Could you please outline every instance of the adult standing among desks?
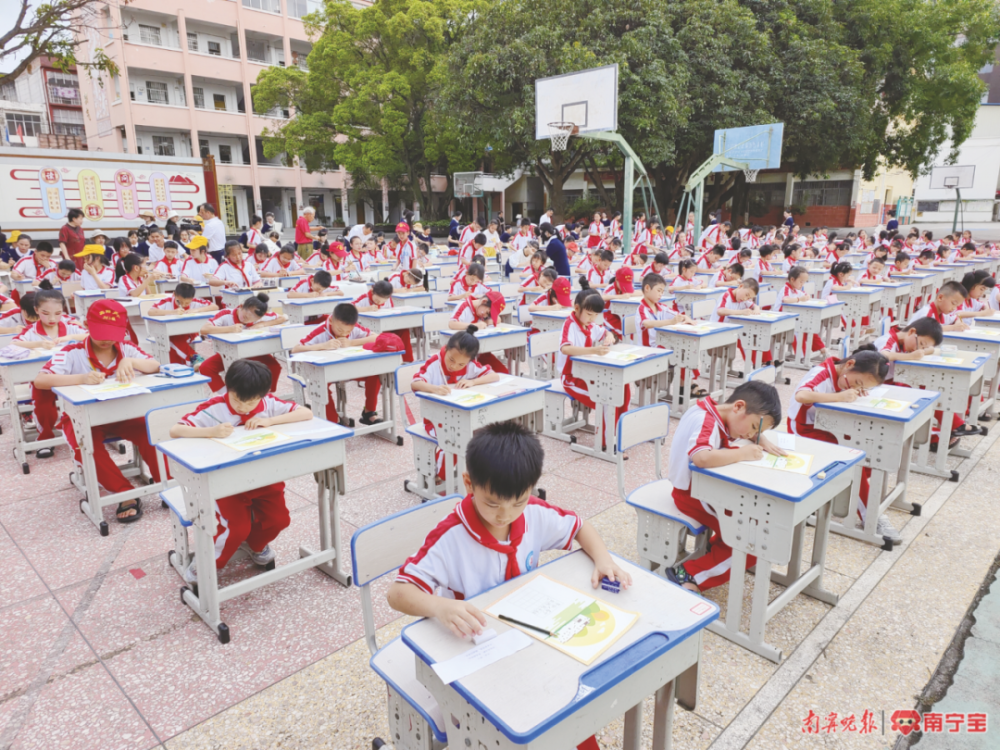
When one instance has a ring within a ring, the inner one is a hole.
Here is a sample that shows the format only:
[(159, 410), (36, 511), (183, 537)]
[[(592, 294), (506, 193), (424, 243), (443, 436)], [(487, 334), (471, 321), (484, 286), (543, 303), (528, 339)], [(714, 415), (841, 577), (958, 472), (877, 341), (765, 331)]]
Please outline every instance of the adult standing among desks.
[(345, 247), (349, 247), (351, 239), (356, 236), (361, 238), (363, 244), (372, 237), (374, 230), (374, 225), (370, 223), (356, 224), (351, 228), (347, 235)]
[(275, 227), (274, 214), (270, 212), (265, 213), (263, 225), (260, 232), (266, 237), (271, 231), (275, 231)]
[(208, 251), (218, 264), (222, 263), (226, 241), (225, 227), (222, 220), (218, 218), (215, 206), (209, 203), (204, 203), (199, 208), (199, 216), (203, 219), (204, 223), (202, 234), (208, 241)]
[(295, 228), (295, 242), (299, 256), (304, 260), (313, 254), (313, 241), (318, 239), (318, 235), (312, 233), (310, 225), (315, 215), (315, 209), (311, 206), (306, 206), (297, 220)]
[(67, 224), (60, 229), (58, 239), (61, 252), (63, 258), (73, 260), (78, 270), (82, 270), (84, 257), (76, 257), (83, 249), (86, 244), (86, 238), (82, 226), (84, 215), (82, 209), (74, 208), (69, 210), (67, 217)]
[(570, 277), (572, 275), (568, 260), (566, 246), (559, 237), (554, 227), (548, 223), (544, 223), (539, 226), (539, 233), (544, 245), (546, 254), (552, 261), (558, 274), (562, 276)]
[(448, 244), (449, 250), (453, 249), (458, 250), (460, 247), (460, 233), (461, 229), (460, 224), (462, 216), (461, 211), (455, 211), (452, 215), (448, 232)]

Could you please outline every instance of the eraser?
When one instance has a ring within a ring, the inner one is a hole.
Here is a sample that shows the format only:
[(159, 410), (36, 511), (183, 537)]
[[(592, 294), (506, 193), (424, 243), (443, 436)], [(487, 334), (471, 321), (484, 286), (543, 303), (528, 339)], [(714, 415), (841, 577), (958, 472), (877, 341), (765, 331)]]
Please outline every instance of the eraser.
[(485, 628), (480, 634), (471, 636), (475, 645), (480, 645), (491, 640), (497, 636), (497, 632), (491, 628)]
[(606, 577), (601, 579), (601, 588), (605, 590), (615, 594), (620, 593), (621, 583), (618, 581), (612, 581)]
[(822, 471), (818, 473), (817, 476), (819, 479), (824, 479), (826, 478), (826, 474), (825, 471)]

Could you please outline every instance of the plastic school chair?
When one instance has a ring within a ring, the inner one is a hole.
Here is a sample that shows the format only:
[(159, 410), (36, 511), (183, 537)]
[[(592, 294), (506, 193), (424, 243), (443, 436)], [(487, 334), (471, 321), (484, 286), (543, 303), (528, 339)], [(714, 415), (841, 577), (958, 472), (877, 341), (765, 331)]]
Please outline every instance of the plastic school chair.
[(746, 382), (757, 381), (774, 385), (776, 375), (775, 368), (770, 365), (765, 365), (750, 372), (746, 377)]
[[(351, 540), (352, 578), (354, 585), (360, 587), (365, 639), (372, 656), (369, 666), (387, 683), (387, 715), (392, 745), (396, 750), (439, 750), (447, 745), (446, 725), (442, 711), (430, 693), (416, 677), (415, 656), (399, 636), (380, 648), (376, 639), (376, 629), (370, 586), (375, 580), (398, 569), (412, 553), (420, 548), (428, 534), (449, 514), (462, 499), (462, 495), (449, 495), (386, 517), (357, 530)], [(386, 744), (381, 738), (373, 738), (372, 747), (378, 749)]]
[(422, 320), (423, 336), (422, 340), (426, 351), (420, 352), (424, 359), (428, 358), (432, 352), (436, 353), (440, 348), (442, 344), (440, 332), (448, 329), (448, 324), (451, 319), (451, 313), (434, 311), (424, 315)]
[(711, 317), (714, 312), (716, 305), (715, 301), (710, 299), (700, 300), (691, 304), (691, 309), (690, 318), (697, 320), (705, 320)]
[(624, 482), (624, 451), (642, 443), (649, 442), (653, 444), (656, 477), (662, 477), (661, 450), (669, 431), (670, 408), (668, 404), (657, 403), (625, 412), (619, 417), (617, 427), (617, 444), (616, 459), (619, 494), (624, 501), (627, 497)]
[[(420, 496), (423, 502), (439, 499), (438, 487), (444, 485), (437, 480), (436, 452), (438, 445), (436, 438), (428, 433), (422, 419), (418, 419), (415, 423), (406, 427), (406, 431), (412, 439), (414, 460), (414, 465), (419, 477), (418, 483), (404, 479), (404, 490)], [(396, 369), (394, 377), (396, 394), (399, 398), (400, 414), (406, 415), (405, 395), (412, 394), (412, 381), (425, 362), (416, 362), (403, 365)]]
[[(562, 386), (561, 378), (557, 377), (548, 381), (549, 387), (544, 396), (543, 423), (542, 434), (564, 442), (574, 443), (577, 439), (568, 433), (588, 425), (589, 419), (589, 410), (569, 395)], [(528, 353), (530, 366), (534, 372), (535, 359), (542, 356), (549, 358), (559, 350), (561, 338), (561, 331), (549, 331), (534, 334), (528, 338)], [(571, 418), (565, 419), (565, 404), (568, 399), (572, 407)]]
[(290, 350), (299, 343), (309, 329), (315, 327), (307, 325), (298, 325), (281, 328), (280, 335), (281, 352), (277, 353), (275, 357), (285, 369), (286, 375), (291, 383), (293, 391), (290, 399), (300, 406), (306, 407), (305, 393), (306, 387), (305, 380), (294, 372), (294, 365), (290, 360)]

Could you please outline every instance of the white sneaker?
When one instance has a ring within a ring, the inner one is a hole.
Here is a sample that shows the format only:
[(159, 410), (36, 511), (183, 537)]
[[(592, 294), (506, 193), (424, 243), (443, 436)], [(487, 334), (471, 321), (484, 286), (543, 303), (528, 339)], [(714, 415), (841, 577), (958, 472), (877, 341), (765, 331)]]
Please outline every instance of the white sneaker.
[(876, 533), (881, 536), (886, 537), (895, 545), (901, 543), (902, 539), (900, 534), (885, 515), (881, 515), (878, 520), (876, 529)]
[(274, 561), (276, 557), (274, 552), (269, 545), (265, 545), (265, 547), (262, 551), (258, 552), (253, 551), (245, 541), (239, 547), (246, 551), (255, 565), (263, 567)]
[(197, 584), (197, 575), (196, 560), (192, 560), (191, 562), (184, 572), (183, 577), (186, 582), (190, 584)]

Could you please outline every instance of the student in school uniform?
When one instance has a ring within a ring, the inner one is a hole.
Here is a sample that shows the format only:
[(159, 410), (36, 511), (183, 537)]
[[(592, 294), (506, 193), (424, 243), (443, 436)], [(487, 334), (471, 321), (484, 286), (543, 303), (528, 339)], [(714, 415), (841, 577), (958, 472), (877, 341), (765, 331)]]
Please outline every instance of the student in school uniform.
[(64, 282), (81, 282), (81, 278), (74, 261), (64, 259), (53, 265), (39, 278), (33, 282), (33, 286), (38, 286), (41, 281), (47, 281), (55, 288), (60, 288)]
[(321, 269), (329, 272), (335, 281), (346, 280), (348, 273), (344, 260), (348, 254), (340, 242), (333, 242), (326, 248), (321, 248), (313, 253), (304, 263), (305, 269)]
[(163, 250), (164, 254), (162, 258), (154, 264), (153, 270), (158, 273), (162, 274), (164, 278), (169, 277), (176, 277), (179, 275), (182, 262), (178, 255), (178, 250), (177, 243), (173, 241), (168, 241), (164, 243)]
[(487, 241), (486, 235), (480, 232), (474, 235), (466, 242), (461, 246), (458, 255), (458, 267), (467, 266), (474, 262), (475, 256), (482, 254)]
[(237, 240), (230, 240), (225, 244), (223, 261), (212, 275), (218, 280), (223, 282), (223, 286), (230, 288), (252, 288), (261, 287), (263, 283), (260, 276), (255, 268), (244, 261), (243, 248)]
[[(220, 310), (212, 300), (196, 298), (195, 286), (181, 281), (175, 288), (171, 296), (159, 301), (148, 310), (150, 317), (176, 316), (196, 312), (211, 312)], [(189, 364), (196, 367), (205, 359), (194, 350), (193, 343), (196, 333), (175, 335), (170, 337), (170, 362), (174, 364)]]
[[(784, 304), (808, 301), (811, 297), (803, 289), (808, 280), (808, 272), (802, 266), (795, 266), (789, 271), (787, 279), (772, 308), (772, 312), (781, 312)], [(810, 340), (808, 334), (801, 334), (801, 344), (804, 348), (807, 344), (807, 340), (811, 341), (811, 353), (822, 352), (822, 358), (826, 359), (825, 345), (819, 335), (814, 333)], [(796, 352), (800, 344), (799, 337), (795, 337), (792, 343), (792, 352)]]
[[(757, 381), (751, 381), (738, 386), (723, 403), (717, 403), (710, 397), (703, 398), (685, 412), (673, 433), (668, 469), (674, 503), (678, 510), (713, 530), (708, 552), (699, 558), (682, 563), (664, 571), (670, 580), (694, 592), (701, 592), (728, 582), (730, 577), (732, 550), (722, 538), (717, 512), (709, 502), (693, 498), (691, 494), (692, 465), (701, 468), (716, 468), (744, 461), (754, 461), (763, 458), (765, 451), (775, 455), (785, 455), (783, 451), (758, 434), (774, 428), (781, 422), (781, 401), (775, 386)], [(755, 440), (760, 441), (736, 447), (731, 444), (738, 439)], [(756, 557), (747, 555), (746, 565), (748, 569), (755, 565)]]
[[(483, 230), (477, 220), (473, 219), (469, 223), (461, 232), (458, 239), (458, 246), (456, 249), (460, 252), (465, 245), (471, 241), (478, 234)], [(485, 246), (485, 236), (483, 236), (483, 241), (479, 247)]]
[(675, 291), (689, 289), (700, 289), (705, 287), (705, 283), (703, 279), (696, 279), (696, 273), (697, 267), (693, 259), (686, 258), (678, 262), (678, 275), (670, 282), (670, 290)]
[(659, 252), (653, 258), (645, 267), (643, 267), (639, 274), (640, 280), (650, 273), (654, 273), (669, 281), (673, 278), (677, 278), (672, 274), (669, 264), (669, 256), (664, 252)]
[[(141, 349), (129, 342), (129, 324), (125, 308), (115, 300), (98, 300), (88, 308), (86, 321), (89, 334), (85, 340), (73, 342), (57, 350), (35, 378), (34, 387), (45, 392), (59, 386), (99, 384), (107, 378), (114, 378), (119, 382), (131, 382), (137, 374), (153, 374), (159, 371), (160, 365)], [(148, 441), (144, 417), (93, 427), (94, 463), (99, 484), (110, 494), (135, 489), (103, 446), (104, 438), (113, 436), (129, 441), (139, 451), (154, 481), (160, 481), (155, 451)], [(141, 502), (137, 499), (120, 503), (115, 514), (119, 523), (132, 523), (142, 516)], [(82, 460), (72, 421), (64, 414), (59, 427), (74, 455), (74, 461), (79, 470)]]
[(609, 283), (611, 277), (610, 268), (613, 262), (614, 258), (613, 254), (607, 250), (603, 250), (598, 257), (594, 259), (593, 266), (589, 269), (584, 277), (591, 287), (596, 289)]
[(299, 298), (315, 298), (329, 294), (335, 294), (340, 291), (335, 287), (331, 287), (332, 281), (331, 274), (325, 270), (319, 269), (312, 274), (301, 280), (287, 292), (287, 297), (292, 299)]
[(603, 250), (599, 245), (588, 249), (587, 253), (581, 253), (583, 256), (579, 263), (574, 267), (574, 272), (580, 274), (587, 274), (591, 269), (595, 267), (595, 263), (600, 257)]
[[(32, 253), (21, 258), (11, 269), (11, 276), (13, 280), (40, 279), (53, 265), (51, 259), (53, 252), (52, 245), (46, 241), (40, 241)], [(27, 235), (21, 234), (18, 240), (19, 248), (26, 244), (30, 247), (31, 238)], [(12, 296), (17, 296), (16, 288)]]
[(386, 279), (392, 285), (394, 289), (407, 290), (424, 289), (424, 273), (419, 267), (415, 266), (408, 269), (403, 268), (392, 274)]
[[(500, 315), (505, 307), (505, 300), (499, 292), (490, 290), (485, 296), (478, 298), (469, 298), (458, 305), (449, 323), (449, 330), (466, 330), (470, 325), (480, 329), (496, 325)], [(483, 364), (489, 366), (493, 371), (503, 374), (510, 372), (493, 353), (482, 353), (477, 357)]]
[(978, 270), (965, 274), (961, 283), (969, 294), (957, 312), (958, 318), (964, 322), (968, 320), (971, 325), (976, 317), (990, 317), (993, 313), (988, 301), (996, 286), (996, 281), (987, 270)]
[[(635, 292), (633, 280), (634, 276), (632, 269), (626, 266), (618, 269), (615, 273), (611, 284), (601, 291), (602, 297), (605, 301), (604, 326), (614, 334), (617, 340), (621, 341), (625, 337), (622, 317), (610, 312), (611, 300), (631, 298)], [(582, 281), (581, 287), (586, 288)]]
[[(239, 307), (220, 311), (204, 325), (198, 334), (202, 336), (223, 333), (237, 333), (246, 329), (259, 330), (279, 325), (287, 320), (286, 316), (277, 314), (268, 310), (268, 296), (262, 292), (245, 300)], [(214, 394), (226, 387), (223, 378), (224, 362), (221, 355), (215, 353), (200, 364), (199, 373), (210, 378), (209, 386)], [(270, 354), (251, 358), (265, 365), (272, 374), (272, 392), (276, 391), (282, 365)]]
[(267, 263), (272, 257), (267, 247), (262, 245), (255, 249), (255, 251), (248, 256), (245, 262), (245, 266), (254, 268), (259, 274)]
[[(759, 285), (754, 279), (744, 278), (738, 287), (731, 288), (722, 295), (717, 302), (711, 320), (718, 323), (726, 322), (725, 318), (730, 315), (755, 315), (761, 312), (755, 301), (759, 290)], [(746, 366), (753, 368), (757, 367), (757, 351), (753, 351)], [(772, 358), (770, 352), (762, 352), (761, 364), (765, 365), (771, 362)], [(748, 357), (743, 349), (741, 341), (737, 341), (737, 347), (746, 364)]]
[[(22, 295), (16, 307), (4, 311), (0, 316), (0, 335), (18, 334), (27, 327), (38, 321), (38, 317), (35, 308), (35, 297), (37, 290)], [(46, 282), (40, 288), (50, 289), (51, 285)]]
[(967, 330), (968, 326), (959, 319), (957, 312), (968, 297), (968, 292), (962, 284), (954, 281), (950, 281), (943, 284), (936, 296), (934, 301), (920, 308), (910, 319), (910, 323), (920, 318), (930, 317), (936, 320), (941, 324), (944, 331)]
[[(396, 306), (392, 297), (393, 287), (387, 280), (381, 280), (374, 283), (368, 292), (359, 296), (353, 300), (354, 306), (361, 312), (373, 312), (387, 307), (392, 308)], [(404, 348), (404, 354), (402, 358), (404, 362), (414, 362), (410, 330), (400, 330), (395, 332), (403, 342)]]
[(283, 246), (277, 255), (269, 257), (262, 268), (259, 269), (259, 275), (263, 278), (269, 278), (284, 277), (294, 275), (302, 271), (296, 259), (297, 253), (296, 247), (290, 243)]
[[(590, 395), (587, 382), (574, 375), (571, 357), (592, 354), (601, 355), (606, 354), (614, 343), (614, 335), (603, 326), (604, 299), (597, 290), (583, 289), (574, 298), (574, 312), (567, 318), (562, 330), (560, 347), (556, 359), (557, 370), (560, 374), (563, 387), (572, 398), (590, 409), (598, 408)], [(613, 436), (618, 417), (627, 410), (631, 401), (631, 387), (625, 385), (623, 403), (613, 408), (605, 408), (604, 419), (604, 434), (600, 436), (604, 449)]]
[(732, 287), (739, 286), (745, 274), (744, 267), (738, 263), (721, 267), (718, 272), (711, 279), (709, 284), (710, 288), (725, 287), (727, 286)]
[(701, 270), (710, 270), (722, 261), (726, 251), (725, 246), (721, 244), (716, 244), (700, 255), (696, 262), (697, 268)]
[(220, 266), (215, 259), (208, 255), (207, 242), (204, 237), (199, 236), (192, 239), (189, 246), (189, 256), (184, 259), (180, 267), (179, 281), (196, 285), (207, 284), (214, 287), (220, 287), (224, 285), (224, 281), (213, 276)]
[(759, 246), (758, 253), (757, 274), (756, 278), (760, 282), (760, 275), (764, 273), (772, 273), (776, 270), (772, 265), (772, 260), (775, 256), (777, 252), (776, 246), (768, 244), (764, 244)]
[(106, 265), (106, 259), (104, 247), (100, 245), (91, 244), (85, 246), (83, 250), (76, 256), (85, 258), (82, 271), (80, 272), (82, 289), (88, 291), (112, 288), (115, 284), (114, 270)]
[[(639, 342), (642, 346), (658, 347), (653, 329), (693, 322), (690, 318), (681, 312), (673, 302), (669, 305), (660, 302), (667, 283), (659, 274), (651, 273), (642, 278), (642, 299), (635, 314), (635, 327)], [(699, 398), (709, 393), (698, 385), (692, 385), (692, 397)], [(686, 368), (682, 368), (679, 376), (682, 384), (688, 375)], [(690, 375), (695, 379), (700, 378), (700, 370), (694, 369)]]
[[(312, 418), (311, 411), (292, 402), (281, 400), (269, 393), (270, 374), (265, 366), (253, 360), (242, 359), (235, 362), (226, 374), (226, 394), (210, 398), (180, 420), (170, 431), (170, 438), (225, 438), (231, 436), (236, 426), (251, 430), (304, 421)], [(263, 567), (273, 563), (276, 555), (270, 545), (291, 522), (284, 494), (284, 481), (215, 500), (216, 528), (214, 536), (215, 562), (217, 571), (223, 569), (236, 551), (241, 548), (247, 551), (254, 564)], [(192, 561), (183, 576), (188, 583), (198, 583), (196, 561)]]
[(726, 241), (731, 230), (731, 222), (722, 222), (711, 225), (704, 230), (699, 240), (699, 246), (702, 250), (706, 250), (716, 244), (727, 244)]
[(485, 296), (490, 289), (484, 285), (485, 275), (485, 267), (478, 263), (472, 263), (471, 265), (464, 267), (464, 272), (461, 277), (455, 279), (452, 283), (449, 292), (448, 300), (452, 301)]
[(400, 222), (396, 227), (396, 235), (398, 242), (396, 254), (396, 269), (408, 270), (412, 268), (416, 255), (416, 250), (413, 242), (410, 238), (410, 226), (405, 222)]
[(911, 255), (904, 251), (901, 251), (896, 254), (892, 268), (887, 269), (890, 276), (899, 275), (909, 275), (911, 272), (910, 268), (911, 260)]
[(128, 297), (137, 297), (156, 294), (156, 279), (161, 277), (157, 272), (146, 272), (144, 259), (140, 255), (133, 253), (126, 257), (122, 262), (122, 268), (124, 272), (118, 282), (118, 289), (121, 296)]
[[(541, 293), (534, 296), (534, 301), (529, 300), (530, 293), (526, 292), (522, 298), (521, 306), (527, 304), (529, 312), (533, 312), (555, 308), (567, 308), (572, 306), (571, 293), (571, 283), (569, 279), (563, 277), (559, 277), (554, 268), (545, 268), (539, 279), (539, 289)], [(540, 332), (536, 329), (531, 329), (530, 335)]]
[[(403, 351), (403, 343), (399, 336), (392, 333), (374, 334), (367, 328), (358, 324), (358, 310), (354, 305), (346, 302), (336, 305), (332, 315), (327, 316), (292, 348), (292, 353), (328, 350), (361, 345), (368, 350), (379, 352)], [(381, 379), (376, 375), (357, 380), (365, 386), (365, 403), (360, 420), (363, 425), (372, 425), (382, 422), (377, 418), (378, 400), (381, 389)], [(335, 423), (340, 420), (335, 401), (335, 385), (331, 383), (325, 408), (325, 419)]]
[[(845, 360), (839, 360), (831, 357), (809, 371), (799, 383), (789, 409), (787, 431), (804, 437), (831, 443), (839, 443), (835, 435), (815, 428), (816, 409), (813, 405), (817, 403), (844, 402), (850, 403), (884, 382), (888, 375), (889, 363), (871, 344), (856, 351)], [(866, 514), (871, 470), (863, 467), (859, 493), (860, 500), (858, 511), (862, 529)], [(897, 545), (901, 540), (899, 533), (892, 525), (888, 517), (883, 515), (878, 519), (877, 534), (890, 538)]]

